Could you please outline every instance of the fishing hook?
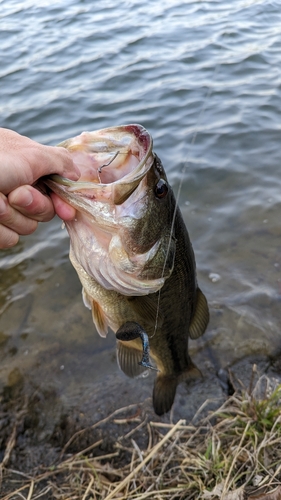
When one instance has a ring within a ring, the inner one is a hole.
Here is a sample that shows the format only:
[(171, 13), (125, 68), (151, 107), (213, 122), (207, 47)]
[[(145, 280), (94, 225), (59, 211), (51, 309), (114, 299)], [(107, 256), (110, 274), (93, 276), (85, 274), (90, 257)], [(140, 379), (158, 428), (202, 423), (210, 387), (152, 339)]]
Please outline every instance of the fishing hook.
[(101, 165), (98, 169), (98, 173), (101, 173), (101, 169), (109, 165), (113, 162), (120, 152), (121, 151), (117, 151), (113, 157), (108, 163)]
[(149, 356), (149, 339), (147, 334), (144, 330), (138, 323), (134, 322), (126, 322), (117, 330), (116, 335), (116, 339), (124, 341), (130, 341), (139, 338), (141, 339), (143, 351), (141, 360), (138, 364), (146, 368), (153, 369), (151, 370), (160, 371), (150, 363)]

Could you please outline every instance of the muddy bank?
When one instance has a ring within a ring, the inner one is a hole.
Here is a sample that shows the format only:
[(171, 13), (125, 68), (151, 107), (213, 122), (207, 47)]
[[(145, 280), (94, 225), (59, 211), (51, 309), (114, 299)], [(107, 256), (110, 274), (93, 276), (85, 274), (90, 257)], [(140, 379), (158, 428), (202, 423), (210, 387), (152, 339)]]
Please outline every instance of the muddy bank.
[[(129, 379), (117, 371), (102, 381), (84, 387), (80, 394), (74, 394), (72, 401), (66, 401), (55, 387), (45, 385), (45, 389), (35, 387), (31, 379), (21, 377), (19, 372), (13, 371), (1, 395), (0, 432), (0, 440), (2, 468), (2, 496), (7, 495), (24, 485), (27, 480), (53, 469), (60, 461), (80, 452), (91, 457), (108, 456), (103, 463), (122, 465), (129, 461), (125, 446), (132, 446), (132, 438), (140, 450), (145, 450), (153, 437), (148, 431), (147, 422), (175, 423), (180, 419), (194, 424), (205, 415), (216, 410), (234, 391), (250, 387), (261, 375), (265, 374), (276, 383), (281, 383), (281, 366), (279, 357), (253, 356), (239, 361), (218, 377), (214, 368), (207, 362), (203, 368), (203, 378), (188, 385), (180, 384), (172, 411), (163, 417), (157, 417), (153, 411), (151, 401), (153, 376), (138, 380)], [(47, 493), (43, 498), (54, 498)], [(257, 369), (252, 372), (255, 364)]]

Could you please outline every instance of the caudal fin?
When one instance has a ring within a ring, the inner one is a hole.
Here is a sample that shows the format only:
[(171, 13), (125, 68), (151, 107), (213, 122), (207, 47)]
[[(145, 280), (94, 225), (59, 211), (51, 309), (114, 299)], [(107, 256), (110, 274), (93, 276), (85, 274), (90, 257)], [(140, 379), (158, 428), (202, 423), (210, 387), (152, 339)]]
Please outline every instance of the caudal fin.
[(189, 359), (189, 365), (187, 369), (183, 371), (180, 375), (176, 376), (160, 374), (157, 375), (154, 385), (153, 394), (153, 405), (155, 413), (160, 416), (169, 411), (173, 404), (175, 396), (178, 383), (185, 381), (189, 381), (197, 379), (202, 377), (202, 374), (198, 368)]
[(174, 377), (166, 375), (158, 374), (155, 381), (154, 385), (153, 394), (153, 405), (155, 413), (160, 416), (167, 412), (171, 409), (175, 397), (177, 385), (177, 377)]

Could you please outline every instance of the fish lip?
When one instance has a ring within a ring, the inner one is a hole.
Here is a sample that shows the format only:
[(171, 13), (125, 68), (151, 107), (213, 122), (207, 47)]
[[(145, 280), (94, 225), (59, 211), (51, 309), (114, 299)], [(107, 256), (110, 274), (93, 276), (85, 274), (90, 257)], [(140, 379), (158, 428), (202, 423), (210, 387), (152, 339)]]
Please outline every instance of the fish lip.
[[(146, 129), (142, 125), (136, 124), (130, 124), (128, 125), (123, 125), (101, 129), (97, 132), (102, 134), (104, 132), (108, 133), (108, 134), (116, 132), (127, 132), (136, 138), (141, 146), (143, 146), (145, 153), (143, 157), (134, 169), (122, 177), (110, 183), (95, 182), (89, 181), (74, 181), (65, 177), (55, 174), (50, 175), (46, 180), (54, 181), (57, 185), (67, 187), (69, 192), (79, 192), (85, 189), (90, 189), (94, 191), (102, 189), (108, 191), (109, 189), (114, 191), (113, 198), (114, 203), (119, 204), (123, 202), (131, 193), (147, 173), (151, 166), (154, 160), (154, 156), (152, 152), (153, 145), (153, 141), (152, 137)], [(64, 147), (67, 149), (68, 140), (58, 144), (58, 147)], [(89, 132), (89, 134), (95, 134), (96, 132)], [(118, 146), (116, 144), (116, 150), (118, 150)], [(151, 161), (149, 161), (149, 157), (151, 157)]]
[[(68, 187), (71, 187), (76, 184), (80, 182), (78, 181), (74, 181), (69, 179), (65, 177), (63, 177), (57, 174), (52, 174), (47, 177), (46, 176), (46, 180), (51, 180), (57, 184)], [(83, 182), (79, 183), (82, 184), (83, 184)]]

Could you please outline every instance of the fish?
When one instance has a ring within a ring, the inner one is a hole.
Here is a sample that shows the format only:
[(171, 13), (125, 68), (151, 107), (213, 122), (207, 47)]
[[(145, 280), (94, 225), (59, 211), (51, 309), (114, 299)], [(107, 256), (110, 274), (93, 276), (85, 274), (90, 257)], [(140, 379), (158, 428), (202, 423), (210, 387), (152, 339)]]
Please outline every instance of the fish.
[(154, 368), (156, 372), (152, 398), (154, 410), (157, 415), (162, 415), (169, 411), (173, 404), (178, 384), (201, 376), (201, 371), (192, 363), (188, 350), (188, 340), (200, 337), (206, 330), (209, 320), (209, 312), (207, 300), (197, 283), (196, 266), (193, 248), (180, 210), (160, 159), (154, 151), (152, 137), (141, 124), (128, 124), (80, 134), (59, 144), (70, 152), (75, 163), (81, 171), (81, 177), (77, 182), (55, 175), (45, 178), (45, 182), (51, 190), (76, 209), (77, 213), (75, 220), (65, 222), (70, 238), (70, 259), (81, 281), (84, 305), (91, 310), (94, 324), (99, 334), (104, 338), (110, 329), (115, 333), (117, 341), (117, 359), (119, 367), (128, 377), (141, 377), (146, 375), (147, 369)]

